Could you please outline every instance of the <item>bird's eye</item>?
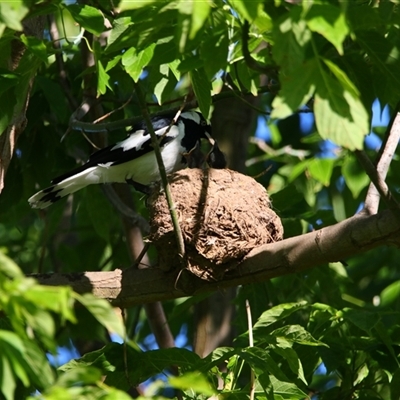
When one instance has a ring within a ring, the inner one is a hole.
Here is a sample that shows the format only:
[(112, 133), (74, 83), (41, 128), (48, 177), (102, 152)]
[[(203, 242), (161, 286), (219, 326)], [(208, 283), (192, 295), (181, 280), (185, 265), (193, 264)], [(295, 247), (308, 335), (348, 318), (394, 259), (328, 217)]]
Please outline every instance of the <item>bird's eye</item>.
[(201, 121), (201, 126), (207, 126), (207, 122), (204, 120)]

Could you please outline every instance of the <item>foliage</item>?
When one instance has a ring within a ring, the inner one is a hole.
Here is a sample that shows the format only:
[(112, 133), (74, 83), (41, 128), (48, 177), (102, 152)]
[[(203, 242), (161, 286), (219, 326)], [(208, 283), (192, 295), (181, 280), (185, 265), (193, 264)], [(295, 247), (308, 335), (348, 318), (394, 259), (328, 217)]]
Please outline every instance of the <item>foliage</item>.
[[(270, 163), (273, 172), (259, 179), (268, 186), (277, 212), (284, 220), (286, 238), (315, 227), (332, 224), (354, 214), (364, 199), (369, 182), (351, 151), (363, 148), (365, 136), (370, 132), (371, 111), (374, 100), (395, 110), (400, 97), (399, 62), (399, 11), (396, 2), (279, 1), (243, 0), (220, 1), (94, 1), (79, 2), (22, 0), (0, 3), (0, 132), (4, 131), (22, 109), (34, 75), (27, 115), (28, 124), (18, 143), (0, 199), (0, 311), (0, 390), (3, 398), (86, 399), (128, 399), (127, 389), (153, 378), (143, 389), (142, 398), (163, 397), (167, 387), (182, 391), (185, 398), (207, 398), (216, 392), (223, 398), (249, 398), (252, 370), (257, 399), (338, 399), (397, 399), (400, 394), (399, 341), (400, 318), (399, 280), (396, 249), (381, 248), (351, 259), (347, 268), (336, 262), (300, 275), (291, 275), (238, 289), (235, 325), (237, 336), (231, 347), (218, 348), (203, 360), (188, 349), (139, 350), (137, 342), (145, 349), (150, 329), (140, 308), (127, 310), (128, 339), (124, 345), (110, 343), (104, 329), (125, 336), (120, 321), (104, 301), (76, 294), (66, 287), (44, 287), (25, 277), (17, 265), (26, 273), (62, 271), (109, 270), (130, 264), (118, 215), (96, 186), (77, 192), (72, 203), (59, 202), (42, 215), (30, 210), (26, 199), (53, 178), (86, 159), (92, 148), (83, 135), (73, 130), (83, 126), (76, 118), (76, 110), (81, 101), (100, 106), (104, 114), (111, 113), (106, 125), (110, 142), (120, 139), (141, 111), (134, 92), (134, 83), (141, 85), (153, 113), (182, 104), (182, 96), (195, 97), (203, 114), (211, 117), (214, 105), (223, 98), (259, 95), (258, 111), (266, 118), (271, 132), (271, 149), (254, 140), (248, 147), (248, 174), (257, 175)], [(57, 368), (49, 363), (45, 352), (54, 353), (70, 340), (98, 340), (105, 346)], [(188, 341), (192, 338), (192, 307), (201, 297), (166, 302), (165, 308), (172, 331), (176, 336), (186, 325)], [(21, 24), (30, 18), (46, 18), (52, 14), (61, 39), (53, 41), (47, 25), (42, 39), (31, 35)], [(304, 111), (312, 112), (316, 123), (307, 136), (301, 135), (297, 122)], [(91, 140), (105, 141), (103, 122), (84, 126)], [(9, 62), (16, 41), (27, 47), (16, 69), (11, 69)], [(397, 192), (399, 162), (396, 155), (388, 175), (388, 185)], [(319, 147), (327, 138), (336, 144), (334, 157), (325, 157)], [(248, 333), (245, 300), (249, 300), (255, 324)], [(146, 215), (142, 199), (134, 193), (135, 207)], [(180, 376), (170, 376), (170, 367), (178, 368)], [(249, 334), (254, 336), (254, 347), (249, 347)], [(375, 129), (383, 140), (384, 130)], [(89, 113), (85, 122), (96, 119)], [(167, 380), (154, 377), (168, 374)]]

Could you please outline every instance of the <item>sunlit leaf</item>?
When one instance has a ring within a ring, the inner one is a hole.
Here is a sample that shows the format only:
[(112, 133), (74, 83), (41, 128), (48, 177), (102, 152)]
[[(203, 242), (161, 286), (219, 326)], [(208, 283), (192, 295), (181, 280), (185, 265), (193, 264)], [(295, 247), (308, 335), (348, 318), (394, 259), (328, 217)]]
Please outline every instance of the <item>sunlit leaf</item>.
[(30, 36), (23, 35), (19, 36), (21, 40), (30, 51), (38, 57), (41, 61), (46, 62), (47, 62), (48, 58), (50, 54), (48, 51), (46, 46), (43, 40), (39, 40), (38, 38)]
[(122, 57), (122, 63), (124, 66), (126, 71), (132, 78), (136, 82), (138, 81), (143, 71), (143, 68), (148, 64), (152, 57), (154, 51), (155, 45), (152, 45), (147, 48), (143, 50), (138, 53), (134, 48), (132, 48), (125, 52)]
[(322, 35), (335, 46), (339, 54), (343, 54), (343, 41), (349, 33), (349, 28), (346, 22), (346, 17), (344, 13), (340, 8), (330, 4), (324, 3), (326, 4), (313, 4), (306, 15), (307, 25), (312, 31), (317, 32)]
[(189, 389), (195, 392), (206, 396), (210, 396), (215, 395), (216, 391), (211, 385), (204, 375), (198, 372), (189, 372), (176, 377), (171, 376), (168, 380), (171, 386), (177, 389), (183, 390), (187, 390)]
[(324, 76), (325, 81), (318, 86), (314, 104), (315, 119), (318, 131), (322, 138), (331, 140), (336, 144), (352, 150), (358, 149), (362, 149), (364, 137), (369, 133), (369, 120), (368, 115), (361, 101), (357, 98), (353, 97), (350, 93), (342, 89), (329, 75)]
[(239, 0), (231, 0), (229, 3), (233, 6), (234, 10), (240, 14), (243, 18), (249, 21), (252, 21), (257, 18), (259, 11), (259, 7), (262, 3), (262, 1), (257, 0), (253, 1)]
[(335, 161), (334, 159), (324, 158), (313, 158), (308, 165), (308, 170), (311, 176), (315, 179), (320, 182), (325, 186), (329, 186), (330, 181)]
[[(15, 278), (22, 277), (23, 275), (20, 269), (16, 263), (2, 251), (4, 250), (0, 248), (0, 273), (5, 275), (7, 277), (11, 278)], [(0, 274), (0, 281), (2, 279)]]
[(100, 10), (94, 7), (88, 5), (80, 4), (70, 4), (66, 7), (76, 22), (77, 22), (84, 28), (90, 32), (96, 35), (100, 35), (104, 29), (104, 19), (103, 15)]
[(298, 70), (295, 73), (288, 75), (282, 77), (282, 88), (272, 104), (273, 110), (271, 114), (271, 118), (285, 118), (297, 111), (299, 107), (303, 105), (308, 101), (315, 90), (315, 75), (317, 72), (318, 65), (316, 59), (311, 59), (298, 66)]
[(191, 80), (194, 92), (196, 96), (197, 102), (198, 100), (200, 110), (206, 119), (208, 118), (211, 104), (211, 91), (212, 87), (210, 82), (203, 68), (198, 68), (200, 69), (192, 70), (190, 73)]
[(256, 323), (253, 328), (254, 329), (262, 328), (263, 327), (267, 327), (277, 322), (306, 307), (308, 303), (305, 301), (294, 303), (289, 303), (283, 304), (273, 307), (266, 311), (261, 315)]
[(119, 317), (115, 311), (107, 301), (103, 299), (97, 298), (91, 294), (77, 295), (76, 293), (77, 300), (88, 309), (91, 314), (104, 326), (111, 332), (118, 334), (121, 338), (125, 338), (125, 328), (121, 317)]
[(383, 307), (389, 306), (390, 305), (398, 301), (399, 301), (400, 295), (400, 281), (398, 280), (397, 280), (385, 287), (380, 294), (380, 302)]
[(14, 0), (12, 1), (4, 1), (0, 2), (0, 35), (2, 34), (5, 27), (6, 26), (11, 29), (18, 31), (22, 31), (23, 29), (21, 22), (24, 17), (26, 16), (30, 9), (24, 4), (25, 2), (21, 0)]

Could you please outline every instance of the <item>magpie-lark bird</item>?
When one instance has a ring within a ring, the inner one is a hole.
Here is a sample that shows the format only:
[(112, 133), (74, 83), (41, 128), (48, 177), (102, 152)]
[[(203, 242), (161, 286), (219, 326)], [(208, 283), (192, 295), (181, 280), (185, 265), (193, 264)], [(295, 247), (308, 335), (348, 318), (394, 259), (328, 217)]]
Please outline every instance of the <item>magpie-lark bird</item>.
[[(43, 209), (62, 198), (89, 185), (94, 184), (125, 182), (133, 184), (136, 189), (140, 190), (155, 181), (160, 180), (159, 169), (151, 142), (151, 138), (144, 121), (133, 128), (131, 134), (124, 140), (93, 153), (85, 164), (52, 180), (51, 186), (37, 193), (28, 199), (29, 204), (34, 208)], [(191, 150), (198, 146), (201, 138), (208, 139), (213, 145), (214, 141), (211, 136), (211, 127), (199, 112), (189, 111), (182, 113), (173, 124), (174, 115), (160, 116), (152, 118), (152, 124), (156, 134), (160, 141), (160, 148), (162, 157), (167, 174), (186, 167), (188, 162), (187, 156)]]

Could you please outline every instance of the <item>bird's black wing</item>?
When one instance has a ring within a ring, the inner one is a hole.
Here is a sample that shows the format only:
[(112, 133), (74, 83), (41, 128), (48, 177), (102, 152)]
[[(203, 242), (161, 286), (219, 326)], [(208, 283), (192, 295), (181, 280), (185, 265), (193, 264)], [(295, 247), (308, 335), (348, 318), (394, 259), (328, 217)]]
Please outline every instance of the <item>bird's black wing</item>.
[[(106, 164), (115, 165), (122, 164), (136, 158), (138, 158), (153, 150), (149, 133), (144, 124), (140, 123), (133, 128), (131, 133), (126, 140), (129, 140), (130, 136), (135, 135), (149, 136), (145, 142), (140, 143), (140, 146), (134, 146), (129, 149), (125, 149), (122, 147), (116, 147), (117, 144), (110, 145), (93, 153), (85, 164), (57, 177), (51, 181), (52, 184), (56, 184), (66, 179), (82, 172), (89, 168), (94, 167), (100, 164)], [(156, 117), (152, 119), (152, 124), (155, 131), (168, 126), (171, 122), (172, 118), (164, 116), (162, 117)], [(175, 138), (168, 136), (164, 136), (160, 144), (161, 147)], [(124, 141), (118, 142), (123, 143)]]

